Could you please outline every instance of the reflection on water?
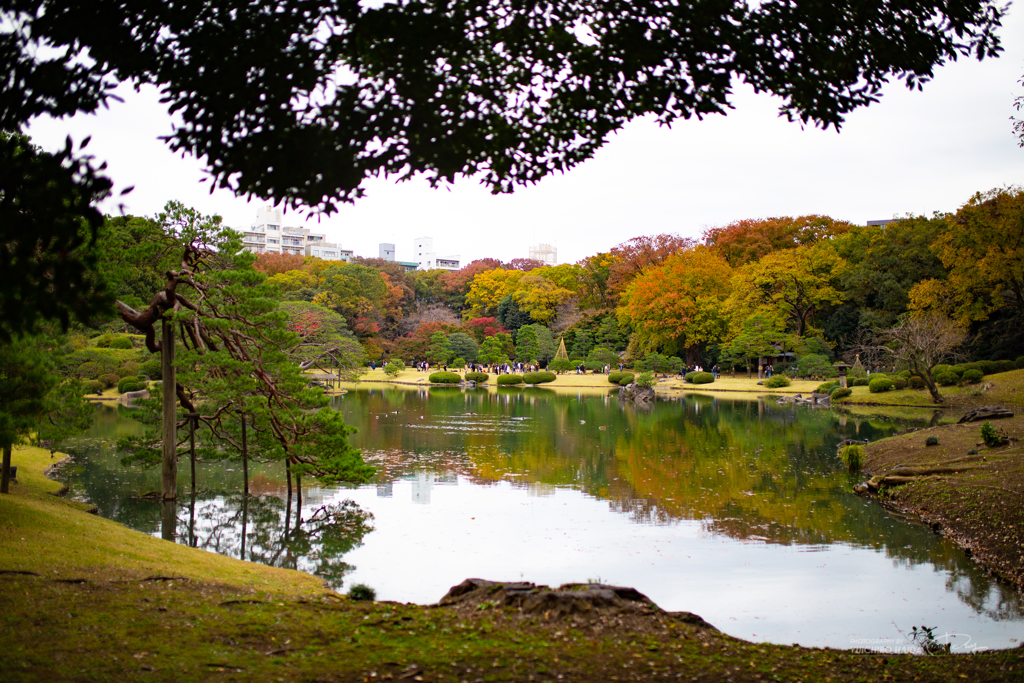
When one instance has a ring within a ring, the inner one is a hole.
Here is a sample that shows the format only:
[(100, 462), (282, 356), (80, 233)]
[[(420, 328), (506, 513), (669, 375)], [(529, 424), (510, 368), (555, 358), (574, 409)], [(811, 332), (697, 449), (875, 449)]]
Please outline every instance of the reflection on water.
[[(237, 557), (316, 573), (338, 587), (349, 580), (370, 583), (382, 598), (431, 603), (466, 576), (556, 583), (593, 578), (636, 586), (665, 608), (695, 611), (729, 633), (753, 640), (852, 647), (857, 639), (889, 637), (920, 623), (966, 632), (989, 648), (1012, 646), (1024, 612), (1019, 595), (995, 582), (954, 546), (924, 527), (896, 519), (874, 504), (855, 497), (835, 455), (835, 444), (847, 438), (877, 440), (913, 424), (754, 401), (692, 396), (639, 411), (619, 405), (614, 396), (564, 394), (542, 389), (479, 391), (359, 388), (334, 401), (358, 431), (353, 440), (379, 473), (368, 487), (327, 489), (304, 486), (302, 502), (288, 500), (281, 468), (254, 465), (250, 500), (241, 499), (241, 473), (229, 463), (204, 463), (199, 469), (200, 495), (194, 506), (187, 501), (176, 510), (176, 540)], [(102, 514), (149, 533), (160, 534), (160, 505), (134, 496), (158, 488), (159, 473), (124, 470), (102, 446), (115, 430), (132, 429), (131, 423), (108, 414), (99, 417), (89, 452), (79, 459), (70, 480), (73, 493), (98, 505)]]

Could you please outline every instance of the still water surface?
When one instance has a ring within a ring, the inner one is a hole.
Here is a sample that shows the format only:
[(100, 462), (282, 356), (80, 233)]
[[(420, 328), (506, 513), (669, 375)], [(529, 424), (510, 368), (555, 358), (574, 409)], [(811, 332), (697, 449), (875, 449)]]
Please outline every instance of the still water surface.
[[(189, 500), (187, 467), (179, 468), (183, 495), (177, 521), (177, 541), (233, 556), (316, 573), (338, 588), (360, 582), (374, 586), (380, 599), (430, 603), (466, 577), (532, 581), (551, 585), (591, 579), (636, 587), (665, 609), (694, 611), (727, 633), (753, 641), (900, 649), (911, 626), (934, 626), (959, 649), (1013, 647), (1024, 632), (1024, 604), (1019, 594), (993, 580), (953, 545), (922, 526), (892, 516), (873, 503), (854, 496), (835, 455), (837, 442), (850, 438), (876, 440), (918, 422), (844, 417), (831, 411), (701, 396), (658, 403), (649, 411), (620, 406), (613, 396), (521, 389), (463, 392), (456, 389), (405, 389), (360, 386), (334, 402), (358, 431), (352, 440), (379, 472), (370, 486), (326, 488), (304, 485), (301, 502), (288, 499), (280, 466), (252, 466), (252, 498), (241, 498), (241, 466), (234, 462), (201, 464), (197, 500)], [(159, 487), (159, 472), (122, 468), (108, 447), (112, 439), (142, 430), (140, 425), (106, 409), (67, 474), (73, 495), (98, 505), (101, 514), (151, 534), (160, 535), (160, 505), (137, 496)]]

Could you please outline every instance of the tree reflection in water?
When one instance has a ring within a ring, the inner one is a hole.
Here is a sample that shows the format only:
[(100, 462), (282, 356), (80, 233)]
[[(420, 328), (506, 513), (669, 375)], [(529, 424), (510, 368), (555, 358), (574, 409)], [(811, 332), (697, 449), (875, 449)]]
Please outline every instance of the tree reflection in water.
[(372, 530), (372, 515), (350, 500), (332, 505), (323, 505), (309, 513), (296, 504), (293, 509), (291, 497), (283, 500), (275, 496), (245, 496), (241, 493), (200, 499), (190, 498), (178, 508), (175, 535), (178, 542), (213, 552), (267, 565), (304, 571), (323, 578), (331, 588), (341, 589), (345, 577), (354, 567), (342, 560), (345, 554), (362, 544), (363, 537)]

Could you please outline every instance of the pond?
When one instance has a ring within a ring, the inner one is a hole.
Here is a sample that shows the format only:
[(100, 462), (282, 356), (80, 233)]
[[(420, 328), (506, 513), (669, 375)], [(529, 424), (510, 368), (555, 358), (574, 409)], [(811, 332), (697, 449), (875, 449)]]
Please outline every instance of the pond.
[[(378, 471), (372, 484), (325, 489), (305, 482), (300, 496), (287, 496), (283, 468), (272, 464), (250, 466), (252, 496), (243, 500), (240, 463), (200, 463), (197, 499), (189, 499), (188, 467), (179, 467), (180, 505), (169, 513), (176, 541), (250, 560), (313, 572), (339, 589), (357, 582), (373, 586), (379, 599), (434, 603), (453, 585), (469, 577), (549, 584), (593, 580), (636, 587), (665, 609), (693, 611), (727, 633), (747, 640), (845, 648), (908, 649), (907, 635), (914, 626), (936, 627), (958, 649), (1015, 647), (1024, 619), (1021, 594), (994, 580), (952, 544), (923, 525), (901, 519), (851, 492), (852, 480), (837, 461), (836, 444), (847, 438), (875, 440), (926, 421), (846, 416), (832, 411), (753, 400), (691, 395), (642, 410), (620, 405), (613, 395), (535, 389), (461, 390), (359, 386), (333, 402), (358, 431), (351, 439)], [(100, 412), (65, 475), (73, 496), (98, 506), (100, 514), (147, 533), (161, 535), (161, 504), (138, 496), (159, 488), (158, 470), (124, 469), (110, 449), (111, 440), (143, 429), (109, 407)]]

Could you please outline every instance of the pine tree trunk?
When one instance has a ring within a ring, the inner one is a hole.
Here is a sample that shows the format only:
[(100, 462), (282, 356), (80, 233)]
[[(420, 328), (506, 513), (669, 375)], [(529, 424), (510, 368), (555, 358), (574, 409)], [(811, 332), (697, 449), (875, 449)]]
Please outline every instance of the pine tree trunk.
[(0, 471), (0, 493), (6, 494), (9, 493), (10, 472), (12, 451), (12, 444), (7, 443), (3, 445), (2, 467), (2, 471)]
[(196, 494), (196, 465), (195, 442), (195, 433), (196, 419), (199, 413), (193, 413), (189, 415), (190, 460), (191, 476), (191, 495), (194, 502)]
[(243, 465), (244, 491), (244, 495), (247, 501), (249, 494), (248, 459), (247, 452), (247, 442), (246, 421), (244, 412), (241, 417), (241, 441)]
[(175, 500), (177, 496), (176, 406), (176, 379), (174, 365), (174, 330), (172, 321), (164, 319), (162, 325), (161, 359), (162, 373), (162, 500)]

